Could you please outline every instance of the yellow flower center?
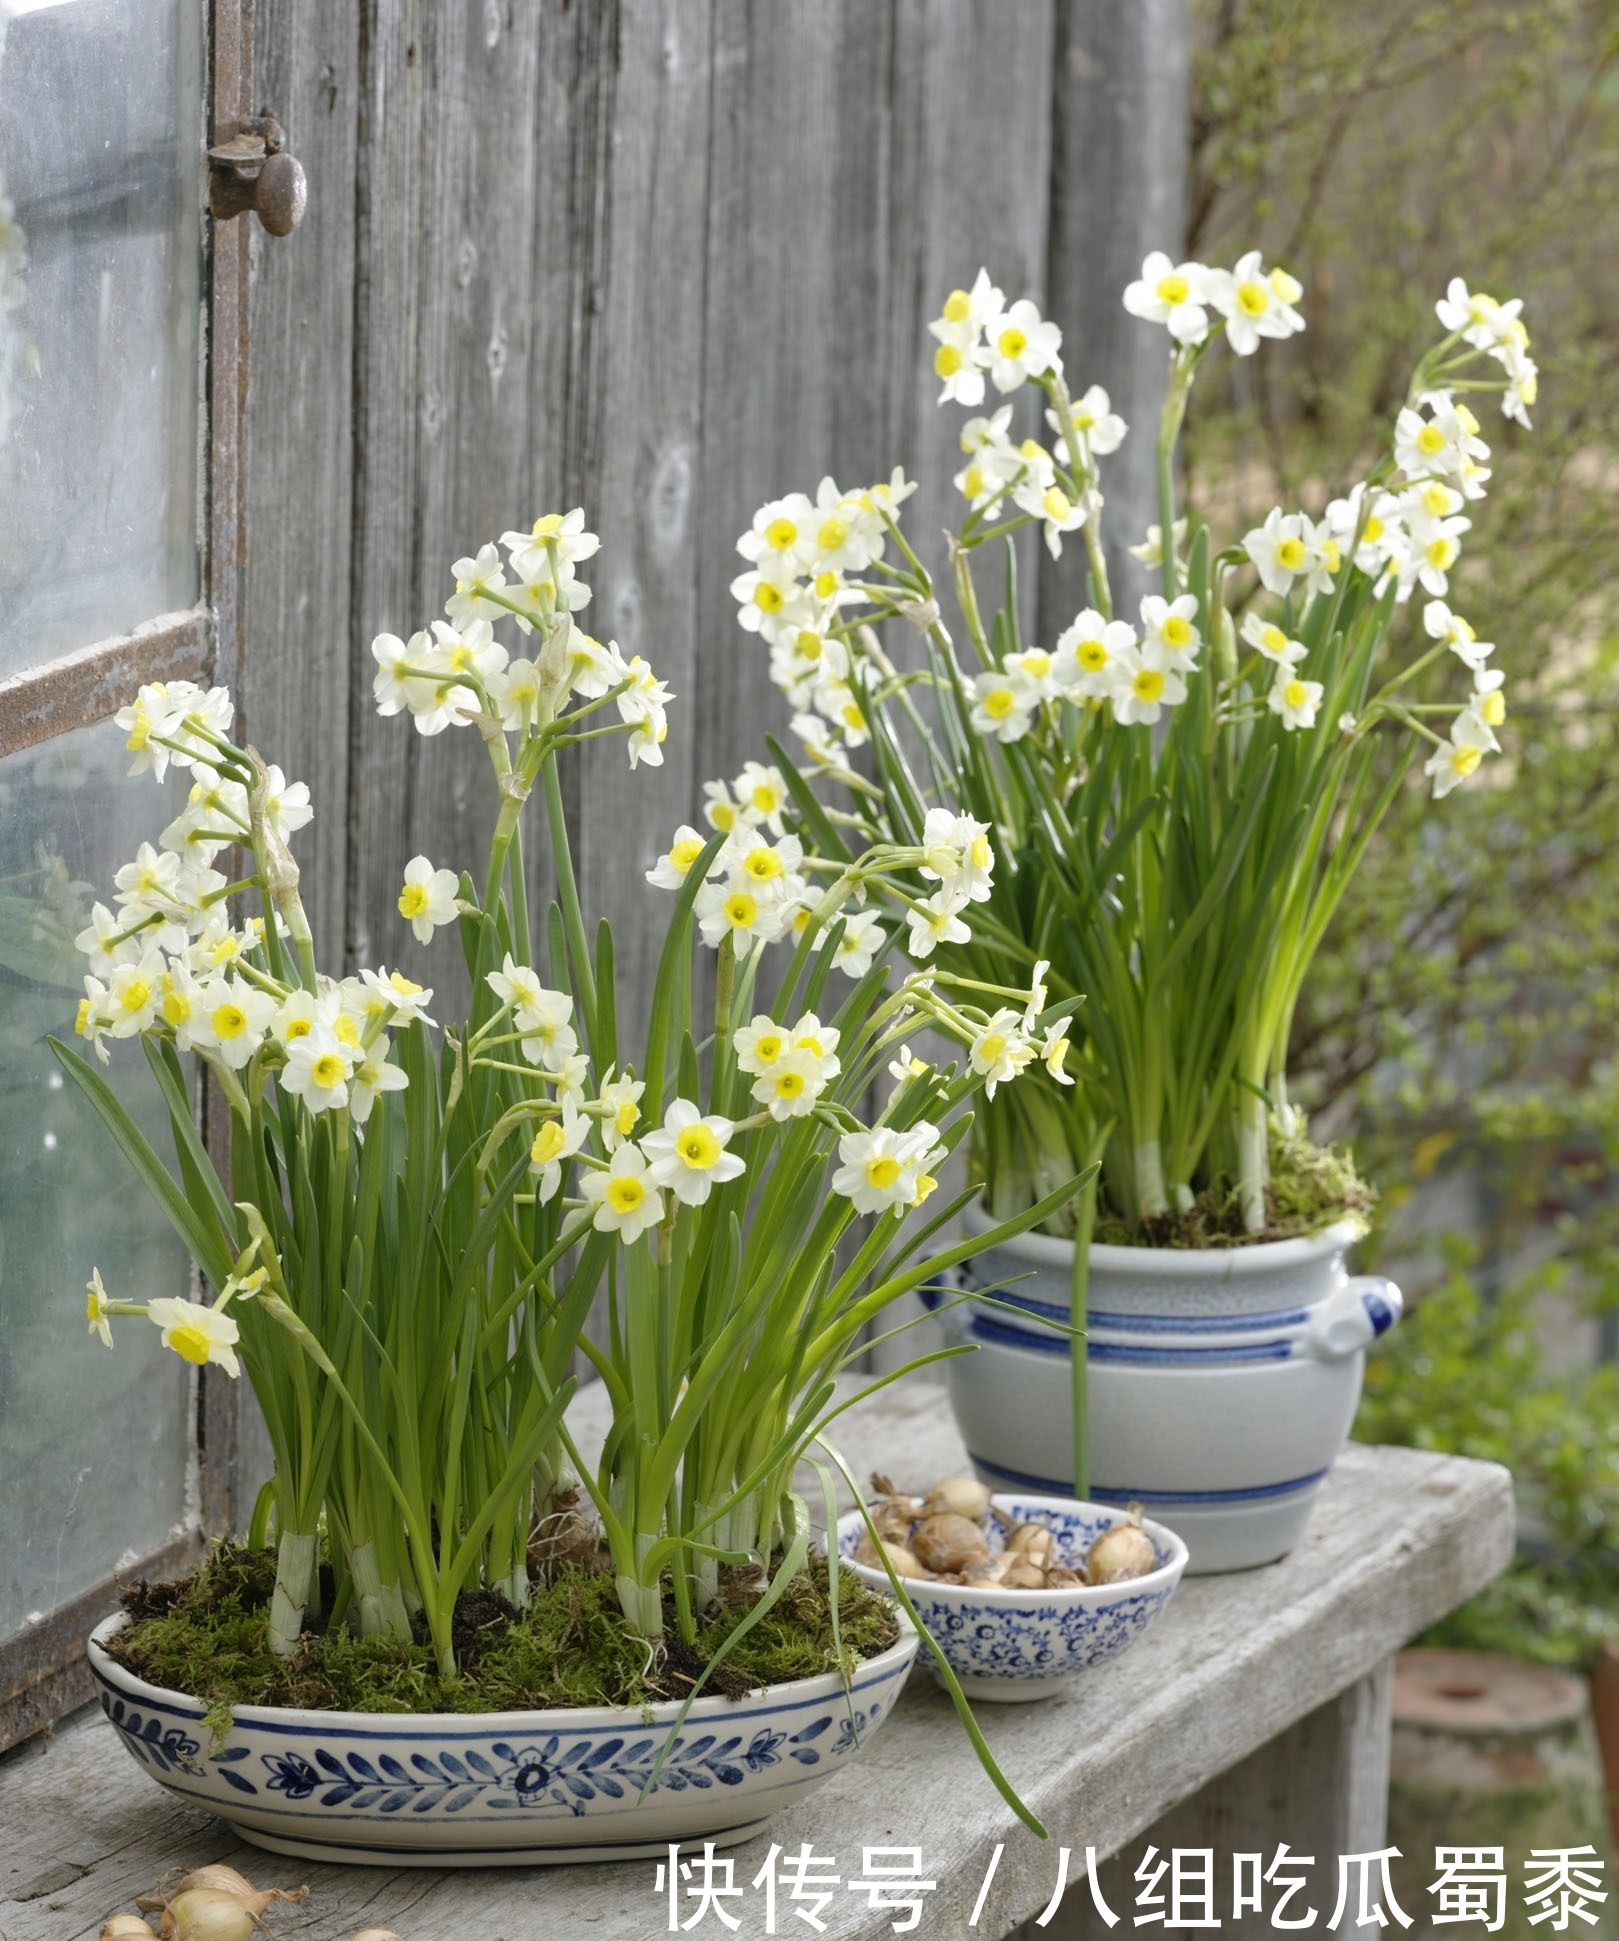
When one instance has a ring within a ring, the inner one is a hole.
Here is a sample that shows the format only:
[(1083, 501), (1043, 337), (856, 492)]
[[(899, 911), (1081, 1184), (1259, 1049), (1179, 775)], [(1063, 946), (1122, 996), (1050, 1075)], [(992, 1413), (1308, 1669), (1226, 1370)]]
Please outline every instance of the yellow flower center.
[(332, 1090), (342, 1083), (346, 1075), (345, 1062), (339, 1054), (332, 1052), (319, 1054), (310, 1067), (312, 1080), (319, 1089)]
[(902, 1170), (900, 1162), (890, 1154), (868, 1160), (865, 1171), (868, 1184), (881, 1192), (891, 1188), (899, 1178)]
[(768, 581), (761, 581), (756, 588), (754, 596), (754, 603), (762, 613), (774, 614), (780, 611), (785, 603), (785, 597), (780, 589)]
[(1448, 488), (1435, 482), (1424, 488), (1422, 495), (1422, 503), (1426, 512), (1435, 517), (1444, 517), (1450, 510), (1451, 496)]
[(699, 1122), (682, 1130), (675, 1143), (675, 1151), (688, 1168), (695, 1170), (709, 1170), (715, 1165), (724, 1148), (716, 1134), (705, 1124)]
[(1001, 687), (990, 690), (984, 697), (983, 705), (985, 714), (991, 719), (997, 721), (1006, 719), (1015, 712), (1016, 699), (1010, 687)]
[(1276, 560), (1288, 572), (1298, 572), (1304, 567), (1306, 560), (1306, 549), (1302, 539), (1291, 537), (1280, 541), (1276, 548)]
[(673, 845), (669, 857), (672, 867), (683, 874), (687, 873), (702, 851), (703, 845), (700, 839), (693, 837), (682, 839)]
[(771, 521), (765, 530), (765, 538), (768, 545), (776, 551), (784, 551), (795, 542), (798, 536), (798, 529), (795, 522), (783, 516)]
[(856, 702), (851, 701), (844, 704), (840, 712), (843, 723), (850, 728), (858, 729), (864, 725), (864, 718)]
[(1099, 673), (1106, 665), (1109, 658), (1108, 652), (1101, 640), (1093, 638), (1079, 642), (1076, 648), (1076, 658), (1080, 666), (1089, 673)]
[(246, 1030), (248, 1021), (245, 1011), (237, 1004), (227, 1002), (216, 1007), (210, 1021), (214, 1034), (224, 1042), (238, 1037)]
[(795, 650), (799, 657), (814, 663), (820, 659), (823, 649), (823, 642), (820, 635), (812, 629), (803, 629), (798, 633), (795, 643)]
[(1444, 450), (1446, 442), (1445, 434), (1440, 426), (1431, 422), (1423, 425), (1416, 438), (1416, 446), (1423, 454), (1431, 456)]
[(754, 882), (765, 883), (784, 874), (784, 865), (779, 853), (771, 847), (763, 846), (750, 851), (744, 859), (744, 871)]
[(966, 469), (961, 482), (962, 493), (971, 500), (982, 495), (984, 488), (984, 476), (980, 467), (975, 464)]
[(1452, 752), (1450, 758), (1450, 766), (1457, 776), (1464, 779), (1472, 774), (1479, 766), (1482, 755), (1482, 749), (1469, 744), (1456, 747)]
[(1068, 517), (1072, 509), (1070, 500), (1060, 488), (1052, 486), (1044, 493), (1042, 501), (1044, 512), (1049, 519), (1060, 522)]
[(1456, 402), (1453, 406), (1454, 413), (1464, 432), (1470, 435), (1476, 435), (1479, 430), (1479, 422), (1466, 403)]
[(1177, 272), (1173, 272), (1161, 278), (1156, 287), (1156, 295), (1161, 302), (1172, 307), (1180, 305), (1186, 301), (1190, 293), (1190, 286), (1187, 278)]
[(560, 537), (563, 523), (561, 515), (549, 514), (536, 519), (532, 527), (533, 536), (542, 540)]
[(969, 293), (958, 288), (952, 291), (945, 301), (943, 308), (943, 319), (953, 323), (961, 323), (969, 317), (971, 305)]
[(792, 1068), (787, 1068), (777, 1074), (774, 1084), (774, 1095), (783, 1099), (795, 1099), (803, 1095), (806, 1088), (806, 1080), (802, 1073)]
[(1272, 294), (1267, 284), (1247, 281), (1237, 287), (1236, 298), (1238, 306), (1246, 316), (1256, 318), (1268, 313)]
[(191, 999), (165, 978), (167, 989), (161, 1007), (164, 1021), (176, 1029), (189, 1019), (193, 1008)]
[(839, 590), (840, 578), (836, 570), (829, 569), (817, 575), (813, 583), (813, 589), (817, 598), (823, 600), (831, 599)]
[(732, 804), (717, 800), (708, 810), (709, 820), (718, 832), (727, 833), (735, 827), (736, 812)]
[(203, 1328), (194, 1324), (186, 1323), (171, 1329), (167, 1337), (168, 1345), (186, 1361), (199, 1366), (207, 1363), (210, 1355), (210, 1337)]
[(969, 847), (968, 853), (971, 863), (978, 868), (988, 868), (992, 860), (992, 850), (986, 835), (980, 832), (973, 839)]
[(1303, 682), (1295, 678), (1287, 683), (1283, 691), (1283, 700), (1288, 707), (1296, 710), (1305, 706), (1307, 702), (1307, 691)]
[(1161, 630), (1161, 637), (1165, 645), (1178, 650), (1183, 650), (1192, 644), (1193, 631), (1188, 621), (1182, 616), (1172, 613), (1166, 617)]
[(151, 985), (147, 980), (136, 978), (130, 980), (124, 987), (120, 1001), (123, 1008), (126, 1012), (133, 1014), (144, 1008), (151, 996)]
[(427, 912), (429, 898), (426, 886), (419, 883), (408, 883), (403, 887), (398, 900), (398, 910), (408, 920), (413, 920)]
[(1143, 668), (1135, 676), (1132, 683), (1132, 690), (1137, 699), (1149, 704), (1157, 702), (1163, 695), (1166, 685), (1164, 673), (1155, 669)]
[(751, 927), (758, 917), (758, 906), (756, 900), (746, 892), (738, 891), (729, 896), (725, 901), (724, 912), (729, 922), (737, 929), (745, 929)]
[(1050, 675), (1053, 663), (1051, 657), (1042, 650), (1030, 649), (1023, 656), (1023, 666), (1025, 671), (1032, 679), (1043, 680)]
[(780, 792), (771, 783), (760, 783), (753, 788), (750, 795), (750, 804), (755, 811), (767, 815), (774, 812), (780, 805), (781, 799)]
[(79, 1000), (75, 1022), (75, 1030), (77, 1035), (85, 1035), (90, 1020), (91, 1012), (90, 1000), (86, 997)]
[(606, 1190), (606, 1202), (620, 1217), (639, 1209), (646, 1199), (646, 1189), (642, 1180), (634, 1174), (624, 1174), (611, 1177)]
[(919, 1174), (915, 1183), (915, 1190), (911, 1203), (913, 1208), (921, 1205), (937, 1187), (938, 1180), (929, 1174)]
[(1503, 691), (1497, 689), (1483, 697), (1481, 708), (1482, 719), (1492, 728), (1499, 727), (1504, 723), (1506, 711)]
[(139, 751), (147, 745), (151, 727), (150, 719), (142, 706), (136, 704), (133, 711), (133, 718), (131, 731), (125, 746), (132, 751)]
[(753, 1046), (754, 1057), (759, 1062), (767, 1065), (776, 1061), (784, 1050), (785, 1039), (779, 1033), (765, 1033), (755, 1038)]
[(312, 1027), (312, 1019), (297, 1017), (288, 1021), (282, 1034), (283, 1042), (288, 1045), (309, 1034)]
[(1016, 359), (1022, 356), (1028, 345), (1027, 335), (1020, 329), (1013, 325), (1002, 331), (997, 341), (997, 347), (1002, 357), (1008, 359)]
[(940, 377), (947, 379), (959, 372), (964, 361), (960, 349), (952, 343), (941, 343), (934, 354), (933, 363), (934, 372)]
[(1283, 630), (1271, 623), (1263, 628), (1261, 638), (1264, 649), (1271, 654), (1280, 654), (1288, 647), (1288, 639)]
[(615, 1129), (619, 1135), (627, 1137), (633, 1130), (640, 1117), (640, 1109), (633, 1100), (625, 1100), (618, 1106), (614, 1119)]
[(824, 521), (817, 535), (817, 545), (821, 550), (831, 552), (843, 546), (849, 535), (849, 527), (843, 519), (833, 516)]
[(1374, 543), (1381, 538), (1385, 530), (1384, 522), (1375, 515), (1368, 517), (1364, 530), (1363, 537), (1363, 543)]
[(1442, 571), (1447, 569), (1454, 562), (1457, 552), (1456, 542), (1449, 537), (1441, 536), (1431, 541), (1425, 550), (1425, 558), (1430, 565)]
[(1023, 441), (1019, 449), (1020, 456), (1030, 462), (1037, 461), (1045, 456), (1044, 451), (1036, 439), (1030, 438)]
[(216, 965), (221, 965), (230, 961), (237, 955), (239, 948), (239, 940), (232, 934), (228, 934), (210, 949), (210, 961)]
[(538, 1167), (548, 1164), (560, 1157), (565, 1144), (565, 1136), (560, 1122), (552, 1120), (542, 1124), (531, 1145), (531, 1162)]
[(978, 1057), (986, 1064), (993, 1064), (1001, 1058), (1006, 1049), (1006, 1039), (1003, 1033), (993, 1032), (986, 1035), (980, 1042), (978, 1048)]

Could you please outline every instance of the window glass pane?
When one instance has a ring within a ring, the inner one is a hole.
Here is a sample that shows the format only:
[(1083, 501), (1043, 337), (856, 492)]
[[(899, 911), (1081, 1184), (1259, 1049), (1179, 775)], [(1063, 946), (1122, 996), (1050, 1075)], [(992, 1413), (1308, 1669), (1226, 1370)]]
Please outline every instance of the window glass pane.
[[(160, 789), (148, 776), (129, 782), (122, 734), (106, 723), (0, 761), (0, 1638), (160, 1545), (186, 1518), (188, 1372), (141, 1316), (121, 1319), (110, 1352), (85, 1331), (85, 1283), (95, 1265), (115, 1299), (188, 1292), (186, 1259), (92, 1110), (60, 1070), (44, 1039), (48, 1031), (70, 1041), (84, 967), (72, 945), (96, 899), (112, 904), (112, 875), (176, 813), (187, 777)], [(160, 1153), (171, 1151), (138, 1045), (115, 1045), (110, 1076)]]
[(116, 633), (198, 599), (197, 476), (202, 122), (201, 65), (194, 0), (0, 0), (0, 676)]

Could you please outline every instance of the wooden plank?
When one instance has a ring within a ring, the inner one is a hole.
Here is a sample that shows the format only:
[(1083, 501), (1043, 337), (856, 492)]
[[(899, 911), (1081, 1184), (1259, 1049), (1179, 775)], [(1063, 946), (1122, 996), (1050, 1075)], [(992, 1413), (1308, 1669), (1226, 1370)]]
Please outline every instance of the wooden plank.
[[(1164, 1620), (1124, 1658), (1045, 1704), (978, 1708), (997, 1758), (1051, 1831), (1046, 1847), (1017, 1825), (980, 1774), (948, 1702), (919, 1671), (885, 1729), (850, 1767), (735, 1853), (737, 1881), (752, 1880), (770, 1839), (835, 1855), (850, 1878), (866, 1844), (919, 1845), (936, 1888), (925, 1913), (930, 1932), (963, 1930), (997, 1842), (1005, 1849), (977, 1931), (999, 1936), (1044, 1907), (1055, 1879), (1056, 1845), (1116, 1852), (1201, 1788), (1375, 1673), (1392, 1651), (1487, 1582), (1509, 1559), (1514, 1539), (1510, 1479), (1499, 1467), (1409, 1450), (1349, 1448), (1332, 1473), (1300, 1549), (1266, 1569), (1184, 1582)], [(172, 1805), (129, 1766), (104, 1722), (94, 1717), (65, 1728), (47, 1750), (0, 1766), (0, 1926), (10, 1941), (67, 1941), (86, 1936), (169, 1866), (226, 1858), (259, 1880), (287, 1885), (308, 1877), (314, 1890), (295, 1931), (307, 1941), (336, 1941), (365, 1925), (393, 1926), (410, 1941), (457, 1941), (469, 1931), (519, 1941), (586, 1923), (604, 1936), (639, 1941), (662, 1925), (649, 1862), (550, 1871), (436, 1873), (299, 1866), (240, 1847), (216, 1821)], [(913, 1381), (850, 1412), (841, 1441), (855, 1466), (929, 1476), (962, 1466), (942, 1388)], [(830, 1935), (841, 1938), (884, 1935), (892, 1917), (843, 1892), (827, 1912)], [(21, 1902), (14, 1894), (65, 1863), (82, 1871)], [(740, 1902), (745, 1936), (763, 1932), (762, 1897)], [(1356, 1731), (1353, 1700), (1339, 1730)], [(1363, 1832), (1368, 1821), (1347, 1816), (1344, 1829)], [(1308, 1731), (1289, 1757), (1308, 1756)]]
[[(1064, 329), (1066, 374), (1075, 397), (1092, 383), (1101, 383), (1132, 429), (1120, 452), (1102, 461), (1104, 546), (1117, 612), (1133, 619), (1142, 593), (1156, 590), (1156, 579), (1124, 550), (1144, 538), (1149, 523), (1156, 523), (1155, 439), (1168, 362), (1166, 333), (1127, 315), (1120, 299), (1150, 249), (1178, 252), (1184, 229), (1184, 181), (1189, 47), (1186, 0), (1142, 0), (1122, 10), (1110, 0), (1058, 0), (1050, 195), (1049, 286), (1051, 313)], [(1040, 638), (1052, 641), (1084, 602), (1084, 549), (1077, 543), (1041, 576)]]
[(247, 532), (241, 688), (248, 733), (265, 757), (311, 785), (316, 819), (297, 840), (303, 895), (325, 970), (342, 972), (347, 884), (349, 669), (357, 644), (351, 624), (352, 395), (355, 294), (355, 173), (361, 108), (358, 11), (305, 0), (258, 0), (253, 98), (281, 121), (310, 184), (306, 217), (291, 238), (269, 238), (252, 218), (237, 219), (253, 249), (253, 338), (245, 515)]

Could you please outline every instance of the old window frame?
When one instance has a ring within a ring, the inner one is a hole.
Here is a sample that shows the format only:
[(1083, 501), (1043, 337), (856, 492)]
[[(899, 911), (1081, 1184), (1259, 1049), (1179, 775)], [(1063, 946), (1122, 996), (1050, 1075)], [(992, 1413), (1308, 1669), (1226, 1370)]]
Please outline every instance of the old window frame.
[[(145, 682), (184, 678), (239, 687), (245, 554), (244, 504), (250, 321), (250, 219), (215, 220), (204, 213), (203, 224), (205, 314), (199, 495), (202, 597), (195, 608), (154, 617), (131, 634), (95, 642), (0, 681), (0, 758), (105, 720)], [(38, 1623), (0, 1642), (0, 1752), (54, 1723), (94, 1695), (83, 1641), (117, 1600), (119, 1580), (110, 1578), (55, 1608)], [(198, 1527), (136, 1562), (124, 1577), (172, 1576), (198, 1561), (210, 1538), (227, 1533), (239, 1520), (234, 1479), (239, 1397), (221, 1370), (200, 1369), (191, 1432), (198, 1484)], [(226, 140), (252, 111), (252, 0), (206, 0), (204, 57), (210, 146)], [(206, 1084), (200, 1096), (205, 1133), (217, 1155), (229, 1146)], [(207, 167), (200, 146), (195, 165)]]

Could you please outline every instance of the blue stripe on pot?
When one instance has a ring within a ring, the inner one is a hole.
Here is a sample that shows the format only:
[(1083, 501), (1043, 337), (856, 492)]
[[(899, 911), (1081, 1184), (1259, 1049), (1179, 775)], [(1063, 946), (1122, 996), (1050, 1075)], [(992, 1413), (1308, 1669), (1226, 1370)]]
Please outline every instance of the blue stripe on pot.
[[(1101, 1342), (1092, 1338), (1088, 1348), (1088, 1361), (1122, 1365), (1203, 1367), (1238, 1363), (1286, 1361), (1292, 1357), (1294, 1343), (1287, 1339), (1214, 1347), (1170, 1347)], [(1026, 1330), (1004, 1320), (976, 1315), (970, 1331), (981, 1340), (1067, 1358), (1068, 1339)]]
[[(1091, 1484), (1091, 1500), (1114, 1504), (1139, 1503), (1143, 1508), (1218, 1506), (1270, 1500), (1303, 1491), (1319, 1484), (1329, 1472), (1326, 1468), (1305, 1476), (1276, 1483), (1214, 1491), (1158, 1491)], [(1065, 1495), (1072, 1489), (1072, 1481), (1034, 1476), (994, 1463), (969, 1449), (969, 1460), (988, 1476), (1040, 1494)]]
[[(1206, 1315), (1178, 1315), (1111, 1311), (1090, 1307), (1087, 1314), (1092, 1326), (1124, 1332), (1192, 1333), (1205, 1332), (1243, 1332), (1306, 1326), (1311, 1312), (1305, 1308)], [(1039, 1301), (1005, 1287), (994, 1294), (997, 1303), (1021, 1309), (1032, 1315), (1064, 1325), (1069, 1322), (1071, 1307)], [(921, 1291), (925, 1305), (935, 1308), (949, 1290), (942, 1275), (929, 1282)], [(980, 1289), (966, 1267), (956, 1269), (962, 1280), (962, 1290), (970, 1294)]]

